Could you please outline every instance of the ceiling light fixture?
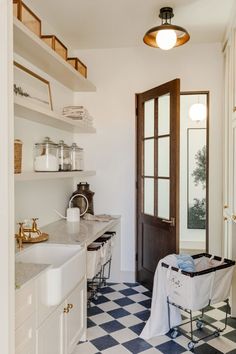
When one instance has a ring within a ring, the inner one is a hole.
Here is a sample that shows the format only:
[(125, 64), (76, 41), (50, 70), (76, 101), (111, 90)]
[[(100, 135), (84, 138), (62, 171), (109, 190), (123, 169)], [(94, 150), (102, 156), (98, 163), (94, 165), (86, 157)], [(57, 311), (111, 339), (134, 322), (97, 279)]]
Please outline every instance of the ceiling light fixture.
[(194, 103), (196, 104), (192, 104), (189, 110), (189, 115), (191, 120), (196, 122), (200, 122), (205, 120), (207, 116), (207, 109), (205, 104), (201, 103)]
[(162, 19), (162, 24), (151, 29), (147, 31), (143, 39), (144, 43), (152, 47), (159, 48), (164, 50), (168, 50), (174, 47), (180, 46), (186, 43), (190, 38), (189, 33), (183, 28), (179, 26), (173, 25), (171, 24), (171, 20), (174, 16), (173, 9), (170, 7), (164, 7), (160, 9), (159, 17)]

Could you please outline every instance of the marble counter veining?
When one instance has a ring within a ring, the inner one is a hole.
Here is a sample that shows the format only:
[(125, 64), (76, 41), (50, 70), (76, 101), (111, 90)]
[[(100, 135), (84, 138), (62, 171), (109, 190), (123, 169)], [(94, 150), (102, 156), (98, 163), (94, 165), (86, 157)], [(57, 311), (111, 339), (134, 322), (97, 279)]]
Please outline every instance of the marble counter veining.
[(27, 282), (32, 280), (36, 278), (38, 276), (44, 271), (50, 267), (50, 265), (40, 264), (25, 263), (17, 262), (15, 268), (15, 284), (16, 290), (22, 288)]
[(49, 239), (47, 243), (73, 244), (79, 244), (82, 246), (86, 246), (93, 242), (107, 231), (110, 230), (118, 224), (120, 220), (120, 217), (113, 218), (113, 219), (107, 222), (81, 220), (80, 223), (69, 223), (64, 220), (60, 220), (50, 224), (42, 228), (42, 231), (49, 234)]

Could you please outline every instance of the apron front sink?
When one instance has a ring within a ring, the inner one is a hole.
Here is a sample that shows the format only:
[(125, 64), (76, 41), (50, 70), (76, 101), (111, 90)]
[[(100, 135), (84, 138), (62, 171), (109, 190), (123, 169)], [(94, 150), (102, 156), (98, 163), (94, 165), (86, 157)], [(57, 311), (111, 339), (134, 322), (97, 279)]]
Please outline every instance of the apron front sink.
[(41, 298), (46, 306), (54, 306), (60, 304), (79, 282), (85, 274), (86, 268), (86, 256), (85, 249), (78, 245), (48, 244), (37, 244), (26, 249), (16, 254), (16, 268), (18, 262), (26, 263), (47, 264), (51, 266), (46, 271), (40, 278)]

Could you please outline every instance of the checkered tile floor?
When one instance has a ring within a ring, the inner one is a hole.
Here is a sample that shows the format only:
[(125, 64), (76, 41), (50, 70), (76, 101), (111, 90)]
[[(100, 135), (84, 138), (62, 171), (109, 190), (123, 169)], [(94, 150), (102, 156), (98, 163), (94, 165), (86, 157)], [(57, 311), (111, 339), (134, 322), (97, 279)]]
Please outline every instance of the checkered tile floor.
[[(93, 302), (91, 307), (88, 311), (88, 328), (87, 333), (88, 341), (84, 343), (79, 343), (73, 354), (97, 354), (101, 353), (116, 354), (120, 354), (131, 353), (136, 354), (141, 353), (149, 354), (153, 353), (174, 354), (182, 354), (191, 353), (187, 348), (188, 340), (183, 335), (179, 335), (176, 339), (171, 339), (169, 334), (153, 338), (148, 341), (142, 340), (139, 335), (150, 313), (151, 297), (151, 292), (137, 283), (133, 284), (123, 283), (125, 284), (112, 284), (102, 289), (101, 294), (98, 299)], [(228, 327), (218, 338), (211, 337), (199, 343), (194, 349), (194, 353), (201, 354), (236, 354), (236, 319), (229, 318)], [(208, 322), (213, 323), (218, 327), (223, 327), (224, 311), (224, 302), (214, 307), (210, 307), (206, 313)], [(194, 334), (200, 336), (209, 332), (209, 328), (206, 326), (200, 331), (196, 329)], [(188, 331), (187, 324), (185, 330)]]

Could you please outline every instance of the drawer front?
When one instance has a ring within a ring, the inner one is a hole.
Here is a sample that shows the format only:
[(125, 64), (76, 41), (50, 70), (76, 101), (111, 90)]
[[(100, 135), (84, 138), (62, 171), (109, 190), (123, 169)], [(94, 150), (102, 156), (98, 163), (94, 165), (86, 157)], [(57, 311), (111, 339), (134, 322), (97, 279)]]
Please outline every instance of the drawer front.
[(35, 320), (34, 316), (30, 316), (24, 323), (24, 324), (19, 327), (16, 331), (15, 334), (15, 338), (16, 354), (34, 354), (36, 353), (36, 349), (35, 334), (36, 333), (35, 328)]
[(35, 286), (34, 282), (32, 282), (21, 289), (17, 290), (15, 294), (15, 302), (16, 320), (15, 324), (16, 330), (35, 310)]

